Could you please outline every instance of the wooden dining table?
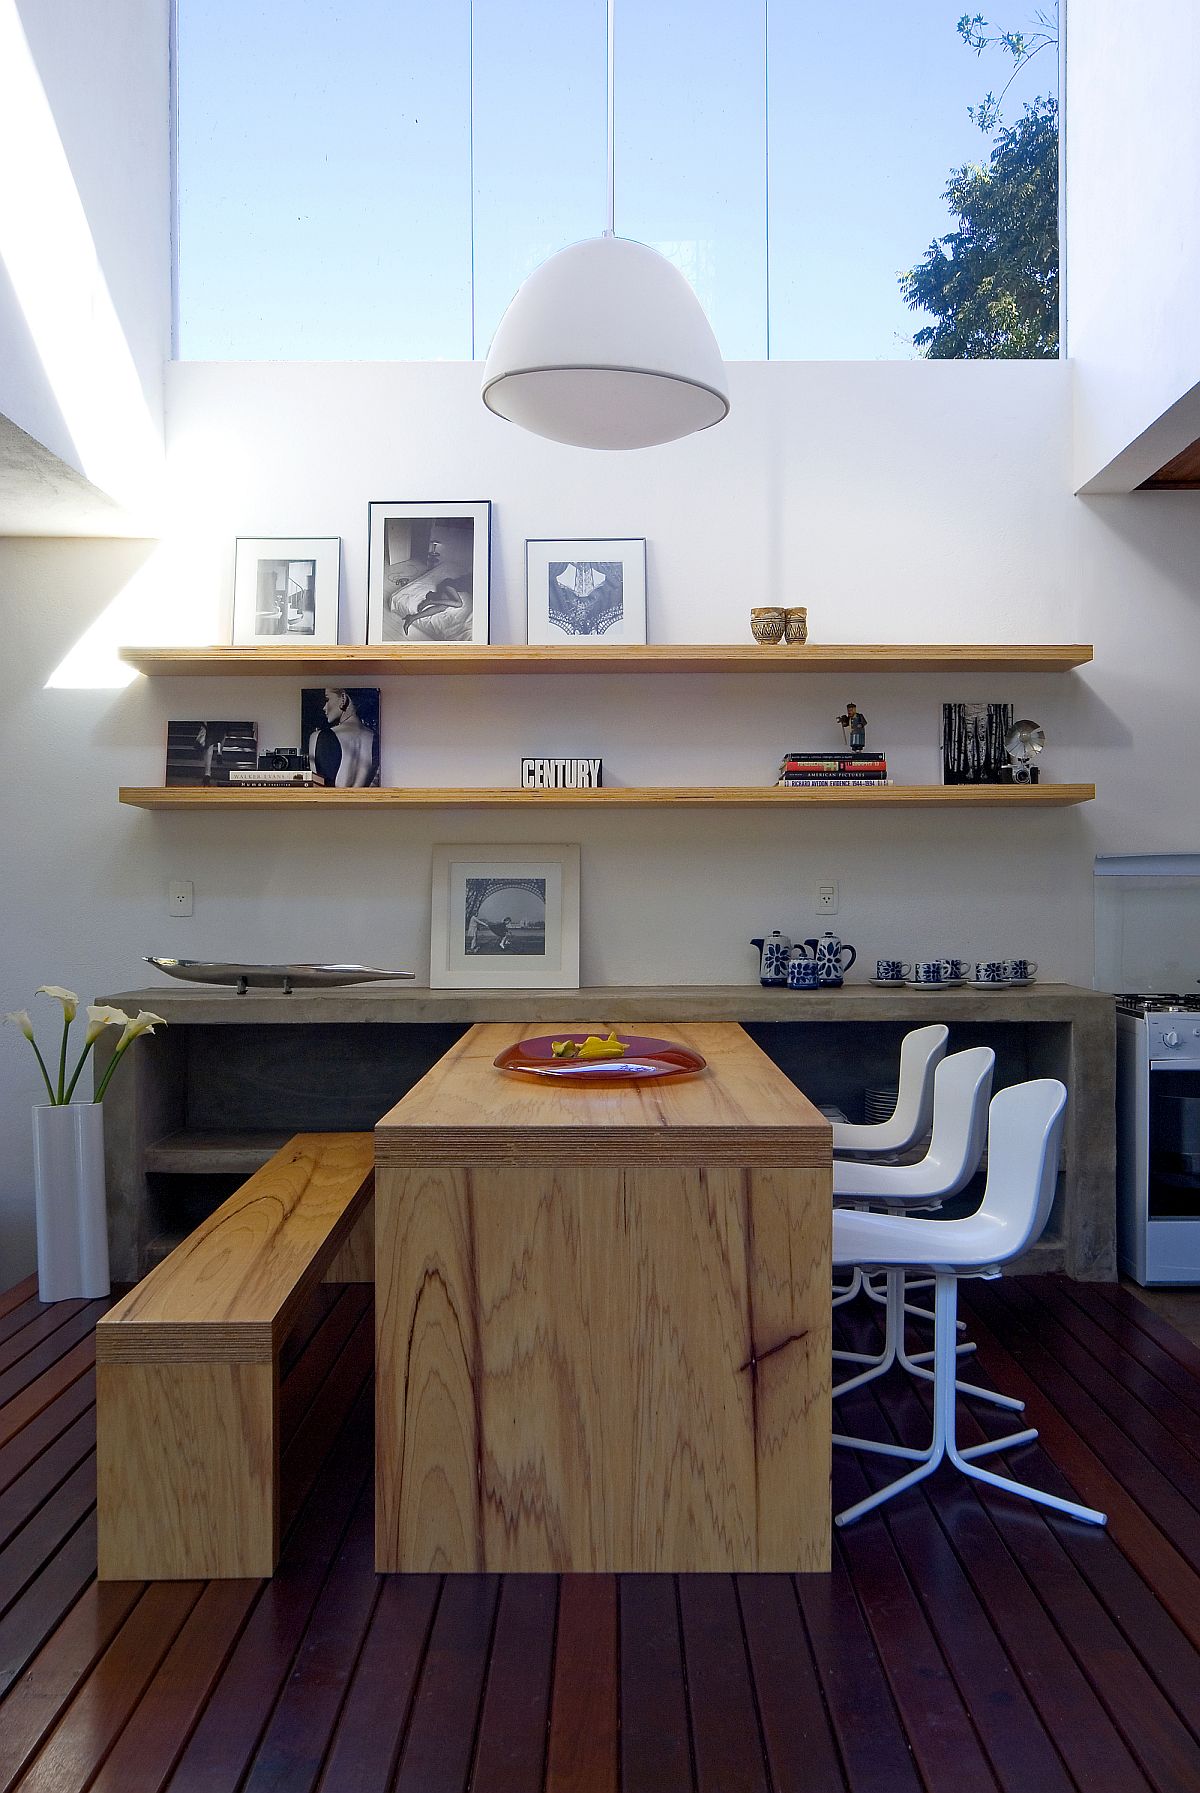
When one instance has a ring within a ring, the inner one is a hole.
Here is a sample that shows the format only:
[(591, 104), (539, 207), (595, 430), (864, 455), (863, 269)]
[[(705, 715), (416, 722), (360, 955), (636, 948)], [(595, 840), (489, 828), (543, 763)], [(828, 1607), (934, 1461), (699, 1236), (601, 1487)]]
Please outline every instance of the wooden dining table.
[(737, 1024), (639, 1025), (636, 1033), (684, 1043), (704, 1057), (706, 1068), (685, 1079), (593, 1087), (517, 1076), (493, 1065), (500, 1051), (531, 1035), (608, 1032), (600, 1023), (554, 1027), (475, 1025), (376, 1127), (376, 1566), (381, 1571), (821, 1571), (829, 1569), (831, 1125)]

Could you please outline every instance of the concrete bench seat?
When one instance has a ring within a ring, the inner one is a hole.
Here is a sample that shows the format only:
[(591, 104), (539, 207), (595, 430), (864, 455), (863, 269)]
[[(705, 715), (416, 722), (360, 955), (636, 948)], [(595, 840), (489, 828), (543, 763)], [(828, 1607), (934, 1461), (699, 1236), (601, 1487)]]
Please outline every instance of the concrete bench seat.
[(295, 1135), (101, 1320), (96, 1330), (99, 1571), (101, 1579), (155, 1579), (269, 1576), (275, 1570), (279, 1540), (279, 1358), (301, 1303), (337, 1258), (372, 1201), (375, 1144), (372, 1133), (312, 1133)]

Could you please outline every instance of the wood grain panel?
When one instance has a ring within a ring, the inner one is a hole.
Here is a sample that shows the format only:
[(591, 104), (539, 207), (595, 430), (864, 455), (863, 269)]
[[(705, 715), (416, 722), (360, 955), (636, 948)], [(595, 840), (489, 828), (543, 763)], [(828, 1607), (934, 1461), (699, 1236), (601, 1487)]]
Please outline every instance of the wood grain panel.
[(371, 1134), (299, 1134), (211, 1215), (107, 1315), (97, 1330), (97, 1361), (210, 1361), (219, 1356), (238, 1362), (270, 1362), (301, 1301), (328, 1254), (349, 1231), (370, 1190), (373, 1151)]
[[(797, 1171), (786, 1174), (755, 1170), (748, 1199), (747, 1247), (753, 1358), (746, 1371), (753, 1383), (757, 1510), (758, 1563), (760, 1571), (828, 1568), (830, 1547), (831, 1374), (830, 1229), (817, 1223), (823, 1208), (832, 1205), (827, 1172)], [(797, 1509), (804, 1517), (797, 1528)]]
[(515, 788), (385, 787), (360, 789), (219, 787), (119, 787), (120, 803), (149, 810), (281, 810), (466, 808), (478, 810), (505, 809), (755, 808), (764, 809), (851, 807), (952, 807), (960, 809), (1020, 808), (1033, 809), (1062, 808), (1094, 800), (1097, 791), (1091, 782), (1035, 785), (896, 785), (861, 788), (753, 786), (624, 787), (606, 786), (599, 789), (540, 791)]
[(1184, 490), (1200, 488), (1200, 439), (1197, 439), (1161, 467), (1139, 486), (1140, 490)]
[[(757, 1252), (758, 1173), (723, 1166), (562, 1169), (535, 1174), (503, 1168), (381, 1170), (379, 1174), (377, 1386), (377, 1565), (381, 1570), (642, 1571), (828, 1567), (828, 1246), (831, 1204), (829, 1171), (771, 1173), (763, 1190)], [(760, 1307), (768, 1341), (760, 1364), (754, 1331)]]
[(525, 645), (349, 645), (315, 648), (292, 645), (148, 647), (133, 646), (120, 649), (120, 659), (148, 676), (228, 676), (239, 672), (262, 676), (445, 676), (546, 673), (587, 674), (742, 672), (761, 673), (866, 671), (991, 670), (1065, 671), (1092, 661), (1093, 647), (1083, 644), (810, 644), (765, 647), (754, 643), (706, 644), (641, 644), (586, 647)]
[(376, 1565), (380, 1569), (480, 1571), (484, 1566), (479, 1505), (478, 1369), (477, 1310), (471, 1204), (465, 1171), (444, 1168), (412, 1172), (377, 1172), (376, 1257)]
[(755, 1549), (752, 1389), (740, 1369), (750, 1354), (741, 1172), (719, 1169), (706, 1172), (553, 1172), (535, 1180), (518, 1171), (494, 1171), (477, 1184), (475, 1211), (482, 1366), (481, 1408), (484, 1556), (489, 1568), (574, 1570), (709, 1569), (716, 1560), (753, 1560)]
[(371, 1197), (328, 1266), (324, 1279), (325, 1283), (373, 1283), (375, 1274), (375, 1240), (374, 1201)]
[[(689, 1045), (707, 1060), (707, 1070), (686, 1079), (615, 1087), (587, 1087), (525, 1078), (497, 1071), (492, 1060), (513, 1041), (547, 1032), (545, 1025), (482, 1024), (471, 1028), (378, 1124), (376, 1131), (376, 1165), (458, 1163), (524, 1166), (692, 1164), (821, 1168), (831, 1162), (830, 1124), (739, 1026), (729, 1023), (666, 1024), (647, 1021), (637, 1031)], [(590, 1032), (609, 1027), (601, 1018), (556, 1025), (549, 1031)]]
[(273, 1362), (240, 1364), (227, 1362), (150, 1364), (97, 1363), (99, 1572), (102, 1579), (268, 1576), (274, 1572), (278, 1540), (277, 1366)]

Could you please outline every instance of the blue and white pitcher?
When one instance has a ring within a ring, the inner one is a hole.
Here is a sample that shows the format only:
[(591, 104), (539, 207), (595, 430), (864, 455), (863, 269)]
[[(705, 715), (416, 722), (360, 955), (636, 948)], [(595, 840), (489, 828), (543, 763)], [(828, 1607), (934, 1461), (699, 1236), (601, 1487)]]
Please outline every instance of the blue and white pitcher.
[(754, 938), (750, 943), (760, 951), (760, 983), (765, 986), (781, 986), (787, 984), (787, 966), (792, 947), (791, 938), (775, 929), (767, 938)]
[(819, 984), (835, 987), (842, 985), (844, 973), (850, 969), (856, 958), (856, 950), (828, 930), (818, 939), (810, 938), (803, 943), (811, 952), (817, 963)]

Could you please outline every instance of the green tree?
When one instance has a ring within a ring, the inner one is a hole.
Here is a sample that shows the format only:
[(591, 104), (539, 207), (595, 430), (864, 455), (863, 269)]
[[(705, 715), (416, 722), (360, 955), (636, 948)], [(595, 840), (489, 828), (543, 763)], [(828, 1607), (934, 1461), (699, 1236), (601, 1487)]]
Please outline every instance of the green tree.
[(935, 322), (914, 332), (913, 343), (927, 358), (1056, 358), (1058, 353), (1059, 261), (1058, 224), (1058, 108), (1054, 99), (1039, 99), (1028, 105), (1015, 125), (1001, 128), (987, 165), (967, 165), (953, 172), (944, 195), (959, 223), (954, 231), (934, 241), (921, 262), (899, 278), (907, 305), (933, 314)]
[(1058, 41), (1057, 6), (1052, 13), (1038, 13), (1036, 27), (1028, 33), (993, 30), (982, 14), (962, 15), (957, 28), (965, 44), (979, 55), (996, 48), (1012, 59), (1013, 69), (999, 96), (989, 91), (979, 106), (967, 109), (974, 122), (994, 140), (987, 163), (966, 165), (953, 171), (943, 195), (958, 221), (955, 230), (933, 241), (920, 263), (899, 276), (902, 295), (909, 307), (930, 313), (935, 322), (914, 332), (913, 344), (926, 358), (1056, 358), (1059, 350), (1058, 109), (1055, 98), (1041, 97), (1026, 105), (1019, 121), (1005, 125), (1001, 105), (1019, 69)]

